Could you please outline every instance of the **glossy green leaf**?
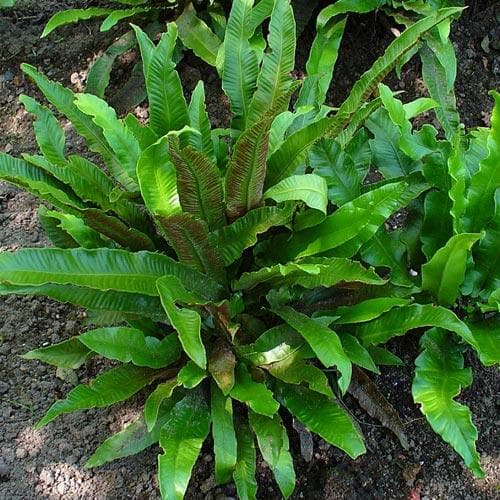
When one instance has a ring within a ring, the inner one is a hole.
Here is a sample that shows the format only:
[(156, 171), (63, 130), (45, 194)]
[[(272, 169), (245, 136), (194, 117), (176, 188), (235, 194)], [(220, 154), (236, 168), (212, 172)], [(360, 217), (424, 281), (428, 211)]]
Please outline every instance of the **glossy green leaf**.
[(388, 350), (378, 346), (372, 345), (366, 347), (369, 353), (376, 365), (395, 366), (404, 366), (405, 364), (400, 358)]
[(375, 373), (379, 374), (380, 372), (367, 349), (363, 346), (361, 344), (357, 338), (344, 332), (340, 332), (339, 335), (342, 345), (344, 351), (352, 363)]
[(150, 432), (159, 424), (158, 419), (162, 405), (164, 406), (166, 400), (171, 400), (167, 402), (172, 406), (176, 401), (171, 399), (174, 391), (179, 384), (177, 378), (173, 378), (165, 382), (158, 384), (154, 390), (148, 397), (144, 405), (144, 420), (148, 431)]
[(338, 381), (342, 393), (345, 393), (349, 385), (352, 371), (352, 366), (348, 357), (344, 351), (340, 340), (336, 332), (288, 306), (278, 308), (272, 311), (301, 334), (313, 350), (323, 365), (327, 367), (336, 366), (341, 375)]
[(234, 370), (236, 365), (236, 358), (229, 344), (222, 340), (218, 340), (213, 346), (208, 359), (208, 369), (216, 383), (222, 392), (224, 396), (228, 395), (233, 387), (235, 382)]
[(460, 293), (460, 286), (464, 280), (467, 261), (468, 256), (472, 246), (481, 238), (481, 234), (462, 233), (454, 236), (440, 249), (435, 253), (431, 260), (422, 266), (422, 289), (430, 292), (436, 299), (439, 304), (451, 306), (456, 300)]
[(347, 324), (364, 322), (372, 320), (378, 317), (396, 307), (401, 307), (409, 304), (411, 300), (392, 297), (382, 297), (380, 298), (369, 299), (354, 305), (339, 307), (331, 311), (331, 316), (338, 316), (338, 318), (333, 321), (337, 324)]
[(194, 310), (186, 308), (181, 308), (176, 305), (177, 302), (188, 304), (196, 304), (200, 303), (200, 298), (186, 290), (178, 278), (171, 276), (164, 276), (157, 280), (156, 284), (162, 304), (172, 325), (178, 333), (179, 339), (186, 354), (202, 369), (206, 369), (206, 352), (201, 337), (201, 318), (198, 312)]
[(274, 186), (267, 190), (264, 194), (265, 199), (272, 199), (278, 203), (292, 200), (301, 201), (311, 208), (321, 211), (326, 215), (326, 211), (328, 202), (328, 187), (324, 178), (314, 174), (306, 174), (304, 175), (295, 175), (284, 179)]
[(209, 157), (213, 161), (215, 158), (214, 149), (211, 134), (211, 125), (208, 114), (205, 107), (205, 93), (203, 81), (201, 79), (197, 84), (191, 95), (191, 100), (188, 109), (190, 121), (190, 126), (200, 133), (189, 133), (189, 137), (188, 139), (190, 146)]
[(182, 367), (178, 374), (177, 379), (180, 385), (182, 385), (188, 389), (192, 389), (199, 385), (202, 381), (206, 378), (207, 374), (206, 370), (201, 369), (197, 364), (190, 360)]
[(135, 7), (137, 8), (123, 9), (119, 9), (115, 10), (108, 15), (102, 23), (100, 27), (101, 32), (109, 31), (113, 27), (122, 20), (148, 11), (148, 8)]
[(273, 397), (272, 392), (268, 389), (264, 383), (253, 380), (251, 375), (245, 365), (240, 363), (236, 368), (235, 373), (236, 377), (235, 384), (230, 393), (230, 397), (248, 405), (254, 412), (271, 417), (279, 410), (279, 404)]
[(212, 435), (214, 443), (215, 465), (215, 476), (217, 484), (224, 484), (230, 481), (237, 462), (237, 446), (236, 437), (233, 419), (233, 409), (231, 397), (225, 397), (213, 381), (211, 387), (211, 406), (212, 428)]
[(472, 323), (468, 321), (467, 325), (470, 329), (475, 343), (476, 349), (482, 364), (486, 366), (491, 366), (500, 363), (500, 322), (498, 317), (485, 320), (485, 321)]
[(81, 20), (86, 20), (95, 17), (101, 17), (109, 14), (113, 12), (113, 9), (105, 8), (92, 7), (85, 9), (67, 9), (58, 12), (51, 17), (47, 23), (42, 33), (41, 37), (45, 37), (57, 28), (63, 25), (77, 22)]
[(55, 366), (59, 368), (72, 369), (76, 369), (83, 365), (88, 358), (92, 356), (92, 352), (78, 340), (78, 337), (71, 338), (59, 343), (29, 351), (21, 356), (24, 359), (35, 359)]
[(278, 398), (286, 409), (311, 431), (317, 434), (326, 441), (346, 452), (351, 458), (355, 459), (366, 451), (361, 433), (357, 429), (349, 416), (335, 400), (302, 387), (280, 383), (278, 387)]
[(210, 430), (210, 412), (204, 396), (200, 391), (191, 391), (175, 405), (169, 413), (160, 433), (160, 445), (164, 452), (158, 456), (158, 480), (162, 497), (170, 499), (182, 499), (187, 488), (192, 470), (200, 452), (202, 445)]
[(432, 329), (422, 339), (423, 352), (417, 357), (415, 375), (412, 386), (412, 394), (415, 402), (421, 404), (421, 411), (426, 417), (432, 428), (461, 455), (465, 463), (477, 477), (484, 477), (484, 473), (481, 468), (479, 455), (476, 450), (477, 430), (472, 422), (471, 413), (468, 407), (453, 400), (462, 390), (472, 384), (472, 373), (470, 368), (464, 368), (463, 356), (459, 347), (453, 343), (449, 335), (441, 330)]
[(79, 385), (70, 391), (65, 399), (59, 400), (54, 403), (44, 416), (35, 426), (38, 428), (42, 427), (53, 420), (60, 415), (86, 409), (105, 407), (127, 399), (136, 393), (151, 382), (156, 376), (155, 371), (147, 368), (138, 367), (131, 365), (123, 365), (112, 369), (97, 377), (88, 385)]
[(242, 500), (255, 500), (257, 495), (256, 468), (256, 454), (254, 438), (252, 433), (247, 423), (240, 421), (236, 425), (237, 449), (237, 459), (233, 476), (239, 498)]
[(255, 433), (260, 450), (263, 458), (272, 470), (281, 492), (285, 499), (290, 497), (295, 487), (295, 473), (293, 465), (292, 457), (289, 450), (289, 442), (287, 432), (279, 416), (275, 415), (272, 419), (253, 412), (249, 412), (249, 422), (251, 427)]
[(180, 345), (175, 335), (169, 335), (160, 341), (157, 337), (146, 336), (140, 329), (125, 327), (110, 327), (91, 330), (79, 335), (78, 339), (91, 350), (109, 359), (115, 359), (124, 363), (131, 362), (138, 366), (144, 366), (152, 368), (162, 368), (168, 366), (179, 358), (181, 353)]
[(436, 190), (432, 190), (426, 194), (424, 202), (424, 219), (420, 238), (422, 242), (422, 250), (429, 260), (440, 248), (444, 246), (453, 233), (452, 220), (450, 213), (451, 205), (451, 201), (446, 193)]

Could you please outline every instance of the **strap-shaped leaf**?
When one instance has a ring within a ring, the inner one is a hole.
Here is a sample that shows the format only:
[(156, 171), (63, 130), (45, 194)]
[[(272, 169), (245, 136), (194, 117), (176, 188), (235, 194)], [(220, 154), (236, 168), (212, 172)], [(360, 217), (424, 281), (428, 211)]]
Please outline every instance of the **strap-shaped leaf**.
[(201, 368), (195, 363), (190, 359), (180, 370), (177, 377), (179, 384), (188, 389), (192, 389), (198, 386), (207, 376), (207, 371)]
[(74, 238), (66, 231), (60, 227), (60, 219), (51, 216), (45, 205), (40, 205), (37, 212), (39, 221), (46, 235), (56, 248), (76, 248), (80, 246)]
[(171, 131), (179, 130), (189, 124), (187, 105), (184, 97), (181, 83), (173, 61), (173, 52), (177, 37), (177, 26), (173, 23), (169, 23), (167, 32), (163, 34), (158, 45), (152, 48), (151, 42), (145, 33), (141, 31), (139, 27), (134, 27), (138, 40), (143, 60), (146, 85), (150, 107), (150, 125), (159, 137), (164, 135)]
[(325, 367), (336, 366), (341, 375), (338, 381), (342, 394), (346, 392), (350, 382), (352, 370), (352, 365), (350, 360), (343, 349), (340, 339), (335, 331), (288, 306), (281, 306), (283, 307), (273, 309), (273, 312), (280, 317), (288, 324), (302, 335)]
[(184, 11), (175, 21), (179, 31), (179, 37), (184, 45), (191, 50), (204, 61), (212, 66), (216, 65), (217, 54), (221, 43), (219, 39), (202, 19), (197, 15), (196, 11), (192, 5), (188, 4)]
[(486, 366), (491, 366), (500, 363), (500, 322), (498, 317), (484, 321), (472, 323), (468, 322), (467, 325), (470, 329), (476, 346), (476, 349), (482, 364)]
[(141, 193), (149, 212), (155, 215), (168, 216), (180, 212), (180, 204), (177, 189), (177, 181), (175, 169), (168, 153), (168, 136), (163, 136), (156, 142), (143, 151), (138, 161), (137, 168), (137, 174)]
[(224, 61), (222, 79), (222, 87), (229, 99), (233, 115), (232, 128), (239, 130), (245, 130), (249, 114), (250, 102), (255, 90), (258, 74), (258, 67), (257, 56), (250, 46), (249, 40), (255, 29), (251, 23), (253, 0), (234, 0), (227, 23), (223, 47), (224, 53)]
[(266, 267), (254, 272), (243, 273), (238, 281), (233, 282), (233, 290), (247, 290), (261, 284), (265, 284), (275, 286), (286, 285), (290, 286), (297, 285), (307, 288), (330, 287), (343, 282), (360, 282), (375, 285), (382, 285), (386, 282), (377, 275), (373, 269), (367, 269), (357, 262), (342, 258), (308, 258), (298, 262), (284, 265), (280, 264), (270, 267)]
[(168, 366), (179, 358), (181, 353), (180, 345), (175, 335), (169, 335), (161, 340), (155, 337), (147, 336), (140, 329), (125, 327), (110, 327), (106, 328), (100, 328), (88, 331), (78, 336), (79, 341), (93, 351), (109, 359), (115, 359), (124, 363), (131, 362), (135, 365), (153, 368), (162, 368)]
[(280, 97), (287, 92), (292, 80), (290, 74), (294, 68), (295, 64), (296, 32), (295, 21), (292, 8), (289, 0), (275, 0), (269, 26), (268, 45), (268, 50), (264, 55), (261, 68), (257, 82), (257, 89), (252, 98), (249, 113), (249, 123), (254, 123), (276, 105)]
[(189, 143), (193, 148), (206, 155), (211, 160), (215, 159), (213, 143), (211, 133), (211, 124), (205, 106), (205, 97), (204, 82), (200, 80), (191, 94), (191, 98), (188, 109), (190, 121), (190, 126), (200, 133), (189, 133)]
[(163, 317), (161, 305), (159, 298), (146, 295), (131, 293), (112, 291), (114, 290), (103, 291), (69, 285), (47, 284), (35, 286), (22, 286), (4, 283), (0, 285), (0, 295), (19, 294), (36, 295), (40, 295), (52, 298), (61, 302), (69, 303), (92, 310), (99, 311), (112, 311), (135, 315), (153, 317), (161, 319)]
[(180, 341), (185, 352), (200, 368), (205, 369), (207, 362), (205, 348), (201, 338), (201, 318), (198, 312), (194, 310), (186, 308), (179, 308), (176, 304), (177, 301), (185, 304), (198, 304), (203, 301), (197, 296), (187, 291), (183, 286), (180, 280), (174, 276), (164, 276), (157, 280), (156, 284), (162, 304), (172, 325), (178, 333)]
[(106, 439), (95, 451), (85, 464), (85, 468), (90, 468), (97, 467), (111, 461), (138, 453), (159, 441), (161, 428), (166, 421), (170, 410), (177, 400), (174, 399), (163, 402), (158, 420), (155, 426), (150, 430), (146, 427), (144, 419), (142, 416), (129, 424), (122, 430)]
[(328, 187), (325, 179), (319, 175), (311, 174), (295, 175), (284, 179), (274, 186), (267, 190), (264, 194), (265, 199), (272, 199), (279, 203), (286, 201), (302, 201), (311, 208), (321, 211), (326, 215), (326, 211), (328, 202)]
[(255, 433), (260, 450), (263, 458), (272, 470), (281, 492), (285, 500), (292, 494), (295, 487), (295, 473), (292, 459), (289, 449), (289, 442), (287, 432), (278, 414), (271, 418), (249, 411), (249, 422), (251, 427)]
[(137, 367), (132, 365), (124, 365), (112, 369), (97, 377), (88, 385), (79, 385), (70, 391), (65, 399), (56, 401), (47, 412), (43, 418), (37, 423), (36, 428), (42, 427), (60, 415), (86, 409), (105, 407), (127, 399), (136, 393), (151, 382), (156, 376), (155, 371), (148, 368)]
[(137, 162), (141, 151), (138, 142), (135, 137), (128, 129), (121, 120), (117, 118), (116, 113), (105, 101), (96, 96), (89, 94), (80, 93), (76, 95), (75, 104), (80, 111), (92, 117), (93, 122), (102, 130), (104, 136), (114, 152), (120, 164), (123, 168), (128, 176), (136, 182), (137, 181), (136, 168)]
[(59, 123), (49, 109), (41, 105), (35, 100), (30, 97), (22, 94), (19, 99), (27, 111), (35, 115), (37, 119), (34, 123), (35, 136), (40, 149), (47, 160), (58, 165), (65, 165), (65, 135), (63, 130)]
[(214, 382), (211, 383), (211, 406), (212, 428), (212, 435), (214, 443), (215, 465), (215, 476), (217, 484), (224, 484), (230, 481), (237, 462), (237, 446), (236, 437), (233, 419), (233, 412), (232, 399), (223, 395), (223, 394)]
[(354, 367), (352, 383), (349, 387), (349, 393), (357, 399), (361, 407), (372, 417), (380, 421), (382, 425), (392, 431), (398, 438), (403, 448), (407, 450), (409, 446), (407, 437), (404, 431), (404, 425), (397, 411), (379, 390), (376, 384), (360, 369)]
[(491, 119), (491, 127), (487, 142), (488, 156), (480, 162), (479, 171), (472, 177), (467, 195), (467, 202), (464, 215), (463, 225), (464, 231), (480, 231), (485, 228), (488, 222), (493, 218), (495, 210), (495, 192), (500, 185), (500, 169), (497, 167), (500, 160), (500, 93), (493, 91), (491, 93), (495, 101), (495, 104)]
[(424, 202), (424, 219), (420, 236), (422, 243), (422, 251), (429, 259), (433, 256), (437, 250), (444, 246), (453, 233), (452, 220), (450, 212), (451, 206), (451, 201), (445, 192), (435, 190), (431, 190), (426, 194)]
[(95, 95), (103, 99), (105, 91), (108, 86), (113, 65), (116, 59), (127, 51), (133, 48), (137, 42), (133, 31), (131, 29), (121, 36), (106, 49), (101, 56), (97, 58), (90, 68), (86, 80), (85, 92)]
[(227, 213), (230, 220), (234, 220), (260, 205), (262, 200), (264, 182), (266, 174), (266, 160), (269, 142), (269, 130), (272, 120), (268, 115), (243, 132), (236, 143), (225, 177), (225, 188)]
[(405, 206), (427, 188), (425, 184), (417, 182), (410, 184), (403, 181), (384, 185), (360, 196), (351, 202), (345, 204), (318, 225), (295, 234), (289, 241), (285, 249), (280, 249), (281, 258), (290, 260), (297, 257), (312, 255), (335, 249), (335, 255), (342, 257), (350, 257), (356, 253), (364, 243), (370, 239), (387, 218), (399, 209)]
[(166, 404), (170, 403), (172, 407), (175, 402), (175, 398), (172, 398), (173, 393), (179, 384), (178, 380), (174, 377), (166, 382), (158, 384), (153, 392), (150, 393), (144, 405), (144, 420), (148, 430), (150, 433), (158, 424), (158, 418), (160, 414), (160, 409)]
[(342, 331), (339, 335), (342, 345), (342, 347), (352, 363), (375, 373), (380, 374), (380, 372), (367, 349), (363, 346), (361, 344), (357, 338)]
[(285, 408), (311, 431), (317, 434), (329, 443), (341, 449), (354, 459), (366, 451), (362, 436), (346, 412), (332, 399), (304, 387), (278, 383), (278, 398)]
[(176, 168), (177, 178), (177, 188), (180, 201), (183, 211), (191, 214), (207, 223), (210, 229), (215, 229), (224, 224), (225, 220), (223, 204), (223, 195), (221, 179), (217, 168), (206, 155), (188, 146), (180, 149), (173, 138), (170, 142), (170, 157)]
[(409, 304), (411, 300), (392, 297), (382, 297), (367, 300), (350, 306), (342, 306), (331, 311), (331, 316), (338, 316), (333, 321), (337, 324), (348, 324), (364, 322), (372, 320), (391, 310), (396, 307), (401, 307)]
[(225, 283), (226, 279), (226, 275), (221, 256), (214, 245), (210, 241), (207, 227), (205, 223), (185, 213), (180, 214), (167, 217), (157, 217), (157, 220), (162, 230), (178, 257), (180, 262), (209, 276), (221, 283)]
[(41, 37), (45, 37), (57, 28), (63, 25), (93, 18), (94, 17), (101, 17), (109, 14), (113, 12), (113, 9), (105, 8), (92, 7), (85, 9), (68, 9), (58, 12), (51, 17), (47, 23), (42, 33)]
[(416, 360), (416, 366), (415, 375), (412, 386), (412, 394), (415, 402), (421, 404), (421, 411), (426, 417), (432, 428), (461, 455), (465, 463), (477, 477), (484, 477), (484, 473), (481, 468), (479, 455), (476, 450), (477, 430), (472, 422), (471, 413), (468, 407), (453, 400), (460, 392), (462, 388), (468, 387), (472, 382), (472, 373), (470, 368), (464, 368), (463, 356), (459, 348), (443, 330), (432, 329), (421, 340), (423, 351)]
[(190, 391), (187, 395), (172, 408), (161, 430), (160, 437), (160, 445), (165, 453), (158, 455), (158, 480), (162, 497), (170, 499), (182, 499), (187, 488), (193, 467), (201, 450), (202, 445), (210, 430), (210, 412), (204, 396), (200, 391)]
[(233, 476), (239, 498), (242, 500), (255, 500), (257, 495), (256, 468), (256, 454), (254, 438), (252, 433), (247, 423), (239, 420), (236, 427), (237, 445), (237, 460)]
[(178, 263), (166, 256), (157, 253), (143, 252), (132, 253), (124, 250), (112, 249), (60, 249), (47, 248), (43, 249), (23, 249), (13, 253), (0, 253), (0, 282), (16, 285), (30, 285), (35, 286), (51, 283), (63, 285), (75, 285), (104, 291), (111, 290), (157, 296), (156, 280), (165, 275), (177, 276), (188, 288), (208, 297), (214, 292), (213, 298), (218, 295), (220, 288), (207, 277)]
[(251, 211), (231, 224), (220, 229), (212, 234), (213, 241), (217, 243), (217, 247), (223, 259), (225, 265), (228, 266), (236, 260), (241, 257), (243, 251), (256, 243), (258, 235), (264, 233), (274, 226), (286, 225), (291, 219), (293, 212), (293, 206), (289, 205), (282, 207), (262, 207)]
[(279, 410), (279, 403), (273, 397), (273, 393), (266, 387), (265, 383), (254, 381), (251, 375), (245, 365), (241, 363), (236, 367), (236, 377), (235, 384), (230, 393), (230, 397), (248, 405), (254, 412), (271, 417)]
[(35, 359), (55, 366), (59, 368), (72, 369), (78, 369), (88, 358), (92, 356), (92, 352), (75, 337), (71, 338), (59, 343), (29, 351), (21, 356), (24, 359)]
[(69, 119), (78, 133), (85, 139), (90, 149), (95, 152), (101, 154), (112, 175), (127, 189), (133, 191), (137, 191), (137, 185), (133, 179), (124, 171), (112, 149), (106, 140), (100, 128), (94, 123), (90, 117), (80, 111), (74, 103), (75, 95), (70, 89), (66, 88), (59, 84), (48, 79), (42, 74), (37, 71), (34, 67), (27, 64), (22, 64), (21, 68), (37, 85), (48, 101), (59, 111)]
[(474, 346), (474, 341), (471, 333), (467, 325), (460, 320), (451, 310), (439, 306), (435, 306), (428, 304), (412, 304), (410, 305), (392, 309), (378, 318), (369, 322), (359, 325), (354, 331), (356, 335), (365, 346), (384, 343), (394, 336), (399, 336), (403, 335), (408, 331), (416, 328), (429, 327), (438, 327), (454, 332), (461, 337), (467, 342)]
[(208, 369), (214, 380), (222, 392), (224, 396), (228, 395), (233, 387), (235, 382), (234, 370), (236, 365), (236, 357), (230, 345), (222, 339), (218, 339), (214, 344), (211, 349), (208, 361)]
[(471, 247), (481, 238), (481, 234), (468, 233), (456, 234), (440, 249), (435, 253), (431, 260), (422, 266), (422, 289), (430, 292), (436, 299), (439, 304), (450, 306), (453, 304), (460, 294), (460, 286), (464, 280), (467, 261)]
[(108, 31), (120, 21), (127, 18), (141, 13), (148, 12), (148, 8), (134, 7), (136, 8), (124, 9), (117, 9), (112, 12), (105, 18), (100, 27), (100, 31), (103, 32)]

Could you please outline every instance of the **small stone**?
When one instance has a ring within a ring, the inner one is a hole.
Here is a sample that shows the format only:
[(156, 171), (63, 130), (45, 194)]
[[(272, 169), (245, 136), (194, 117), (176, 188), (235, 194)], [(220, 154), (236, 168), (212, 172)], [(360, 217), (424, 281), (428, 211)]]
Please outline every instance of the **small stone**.
[(4, 394), (7, 393), (10, 387), (8, 383), (1, 381), (0, 382), (0, 394)]
[(26, 449), (22, 448), (17, 448), (15, 454), (17, 459), (23, 459), (27, 457), (28, 453)]
[(3, 77), (4, 81), (8, 82), (12, 81), (14, 77), (14, 73), (9, 69), (4, 73)]
[(11, 152), (13, 148), (13, 145), (11, 143), (7, 143), (4, 148), (4, 151), (7, 153)]
[(5, 482), (9, 480), (10, 476), (10, 470), (4, 460), (0, 458), (0, 482)]

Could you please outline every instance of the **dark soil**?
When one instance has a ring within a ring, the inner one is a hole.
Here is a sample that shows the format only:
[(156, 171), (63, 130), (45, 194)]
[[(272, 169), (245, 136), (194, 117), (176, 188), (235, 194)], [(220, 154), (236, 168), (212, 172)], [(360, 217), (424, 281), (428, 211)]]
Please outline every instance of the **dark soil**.
[[(135, 400), (110, 408), (63, 416), (42, 430), (35, 430), (33, 426), (55, 399), (62, 397), (72, 387), (69, 382), (55, 377), (54, 369), (40, 363), (21, 360), (18, 356), (30, 349), (60, 341), (79, 332), (85, 320), (85, 312), (41, 298), (9, 297), (0, 300), (0, 499), (151, 499), (159, 497), (155, 475), (157, 449), (153, 449), (92, 471), (84, 469), (83, 464), (100, 442), (138, 415), (141, 407)], [(478, 447), (487, 477), (482, 480), (474, 479), (454, 452), (434, 434), (413, 403), (410, 394), (413, 360), (417, 353), (416, 337), (408, 336), (391, 345), (407, 364), (405, 369), (385, 369), (376, 381), (403, 417), (410, 443), (409, 451), (403, 450), (393, 435), (372, 420), (348, 397), (345, 402), (365, 433), (368, 453), (355, 461), (320, 440), (315, 440), (313, 459), (306, 463), (300, 456), (298, 436), (291, 431), (291, 442), (296, 458), (297, 486), (293, 498), (320, 499), (483, 499), (497, 498), (500, 473), (499, 446), (495, 420), (498, 410), (499, 378), (495, 370), (481, 367), (471, 352), (466, 359), (474, 371), (474, 385), (459, 398), (471, 407), (479, 433)], [(102, 34), (93, 22), (69, 26), (42, 40), (38, 38), (44, 24), (53, 12), (64, 7), (89, 6), (97, 2), (52, 0), (40, 2), (18, 0), (18, 8), (0, 12), (0, 150), (17, 156), (22, 152), (35, 153), (36, 147), (29, 118), (17, 101), (19, 94), (38, 95), (31, 83), (25, 80), (19, 69), (19, 62), (29, 62), (42, 68), (52, 78), (77, 90), (81, 88), (89, 63), (120, 31)], [(463, 121), (470, 127), (488, 124), (491, 105), (487, 90), (498, 87), (500, 74), (498, 1), (473, 1), (460, 21), (455, 23), (453, 36), (459, 60), (457, 86), (458, 102)], [(332, 105), (338, 104), (356, 79), (391, 40), (390, 22), (373, 15), (350, 19), (329, 100)], [(48, 245), (36, 217), (37, 203), (32, 197), (5, 184), (0, 184), (0, 250)], [(192, 89), (201, 76), (208, 82), (209, 109), (216, 126), (227, 124), (228, 114), (214, 73), (191, 57), (186, 57), (179, 68), (188, 91)], [(219, 499), (235, 497), (235, 486), (215, 487), (212, 457), (207, 445), (197, 465), (186, 498)], [(407, 90), (409, 99), (424, 92), (417, 63), (411, 63), (404, 69), (401, 83), (392, 74), (388, 80), (392, 87)], [(259, 498), (280, 498), (269, 470), (262, 463), (258, 468)], [(312, 34), (307, 28), (302, 40), (298, 66), (303, 65)], [(79, 382), (85, 382), (95, 375), (96, 367), (90, 364), (78, 371)], [(81, 150), (81, 141), (69, 133), (68, 140), (72, 149)], [(114, 73), (114, 82), (119, 80), (128, 67), (125, 60), (122, 69)]]

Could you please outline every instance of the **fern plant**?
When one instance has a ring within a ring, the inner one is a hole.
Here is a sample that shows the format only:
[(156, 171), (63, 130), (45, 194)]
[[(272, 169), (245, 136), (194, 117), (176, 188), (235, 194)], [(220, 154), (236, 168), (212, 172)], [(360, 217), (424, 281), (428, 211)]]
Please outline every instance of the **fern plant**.
[[(401, 131), (426, 145), (429, 140), (436, 151), (415, 161), (447, 154), (447, 148), (424, 132), (412, 133), (404, 120), (435, 104), (424, 99), (403, 107), (404, 116), (391, 91), (380, 85), (380, 96), (368, 101), (385, 75), (432, 29), (461, 11), (446, 8), (411, 25), (355, 84), (348, 98), (336, 111), (324, 105), (345, 20), (335, 19), (316, 35), (298, 98), (290, 110), (290, 99), (300, 84), (289, 76), (294, 67), (296, 30), (289, 0), (275, 0), (265, 42), (259, 24), (267, 18), (251, 0), (234, 1), (219, 56), (223, 87), (234, 115), (229, 129), (212, 129), (204, 105), (204, 86), (200, 81), (187, 104), (173, 59), (179, 29), (172, 22), (156, 45), (140, 28), (134, 27), (141, 52), (150, 109), (148, 125), (129, 115), (122, 119), (97, 95), (72, 93), (26, 64), (22, 67), (53, 106), (66, 116), (94, 153), (100, 155), (105, 170), (81, 155), (66, 155), (64, 132), (50, 110), (25, 95), (20, 100), (36, 116), (35, 133), (42, 155), (0, 156), (0, 178), (26, 189), (46, 202), (39, 210), (41, 223), (57, 248), (29, 249), (0, 253), (0, 294), (39, 294), (88, 308), (102, 325), (60, 343), (31, 351), (24, 357), (75, 370), (94, 355), (118, 362), (87, 385), (77, 385), (65, 398), (54, 403), (37, 425), (43, 426), (62, 414), (122, 402), (142, 390), (149, 390), (142, 417), (105, 441), (86, 463), (91, 468), (159, 443), (158, 478), (163, 498), (182, 498), (204, 441), (211, 431), (215, 456), (215, 478), (220, 485), (234, 479), (240, 498), (256, 498), (256, 446), (271, 469), (284, 498), (293, 493), (295, 478), (287, 430), (282, 419), (288, 413), (313, 432), (354, 458), (365, 452), (362, 433), (338, 400), (349, 390), (355, 395), (362, 383), (374, 397), (369, 411), (397, 434), (403, 446), (407, 445), (402, 423), (363, 371), (379, 372), (378, 365), (396, 363), (398, 358), (381, 346), (392, 337), (420, 327), (441, 328), (426, 334), (425, 353), (419, 358), (414, 393), (434, 428), (459, 451), (475, 473), (480, 474), (469, 415), (457, 410), (451, 397), (470, 379), (461, 365), (460, 345), (445, 330), (492, 360), (494, 347), (478, 322), (466, 324), (449, 307), (452, 294), (442, 301), (433, 280), (450, 249), (436, 251), (423, 269), (424, 283), (404, 271), (401, 256), (411, 254), (383, 226), (392, 215), (442, 188), (422, 166), (388, 176), (382, 183), (362, 184), (375, 154), (368, 131), (362, 125), (383, 100), (391, 119), (402, 118)], [(445, 393), (437, 391), (428, 375), (436, 366), (455, 375)], [(389, 265), (369, 246), (381, 240), (399, 248)], [(406, 230), (405, 246), (417, 248), (418, 231)], [(435, 414), (433, 400), (457, 411)], [(443, 418), (458, 425), (457, 433), (442, 428)], [(498, 137), (497, 117), (488, 136)], [(464, 442), (471, 456), (463, 454)]]

